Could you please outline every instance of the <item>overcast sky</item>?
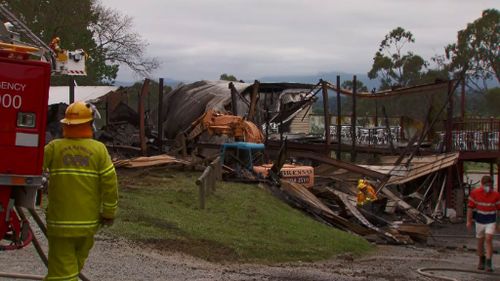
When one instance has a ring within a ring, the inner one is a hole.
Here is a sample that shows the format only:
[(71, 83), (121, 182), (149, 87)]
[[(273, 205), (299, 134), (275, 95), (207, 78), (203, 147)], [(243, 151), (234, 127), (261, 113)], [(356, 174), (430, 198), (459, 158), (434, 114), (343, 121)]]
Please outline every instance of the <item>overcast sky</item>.
[[(455, 42), (457, 33), (469, 23), (480, 17), (483, 10), (489, 8), (500, 9), (500, 0), (223, 0), (100, 0), (105, 6), (114, 8), (134, 18), (134, 29), (150, 44), (145, 53), (161, 60), (161, 68), (152, 74), (154, 78), (161, 77), (187, 81), (206, 79), (217, 79), (223, 73), (234, 74), (237, 78), (252, 81), (262, 76), (293, 75), (312, 75), (323, 72), (335, 71), (354, 73), (365, 73), (370, 69), (373, 57), (382, 38), (393, 29), (400, 26), (413, 33), (416, 42), (410, 46), (411, 50), (429, 60), (434, 54), (443, 54), (444, 45)], [(139, 79), (122, 66), (117, 81), (126, 81)]]

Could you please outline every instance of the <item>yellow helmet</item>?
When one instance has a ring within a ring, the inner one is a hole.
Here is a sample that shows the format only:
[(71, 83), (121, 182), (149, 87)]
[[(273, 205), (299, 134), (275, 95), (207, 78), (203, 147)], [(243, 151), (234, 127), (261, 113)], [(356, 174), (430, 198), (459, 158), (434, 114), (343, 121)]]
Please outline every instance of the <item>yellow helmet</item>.
[(92, 121), (94, 119), (94, 115), (91, 104), (80, 101), (78, 101), (69, 105), (65, 112), (65, 118), (59, 121), (62, 123), (69, 125), (74, 125), (81, 124)]
[(358, 182), (358, 189), (364, 189), (366, 186), (366, 181), (363, 179), (359, 179)]

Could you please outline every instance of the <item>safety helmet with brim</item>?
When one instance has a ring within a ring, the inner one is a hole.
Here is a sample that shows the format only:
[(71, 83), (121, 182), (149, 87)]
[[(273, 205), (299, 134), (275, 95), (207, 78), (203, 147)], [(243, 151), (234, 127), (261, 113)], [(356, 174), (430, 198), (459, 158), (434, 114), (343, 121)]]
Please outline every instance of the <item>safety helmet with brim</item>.
[(94, 114), (91, 105), (82, 101), (78, 101), (69, 105), (65, 113), (65, 117), (60, 122), (67, 125), (76, 125), (86, 123), (92, 121), (94, 118)]

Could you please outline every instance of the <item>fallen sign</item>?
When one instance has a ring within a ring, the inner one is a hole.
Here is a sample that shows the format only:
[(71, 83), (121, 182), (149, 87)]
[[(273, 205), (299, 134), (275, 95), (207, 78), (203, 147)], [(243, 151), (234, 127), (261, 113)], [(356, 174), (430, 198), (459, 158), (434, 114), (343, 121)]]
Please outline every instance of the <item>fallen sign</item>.
[(163, 154), (164, 155), (159, 155), (148, 157), (139, 157), (130, 159), (113, 161), (113, 163), (116, 167), (133, 168), (137, 168), (157, 166), (169, 164), (176, 164), (191, 165), (191, 162), (185, 160), (179, 159), (169, 155)]

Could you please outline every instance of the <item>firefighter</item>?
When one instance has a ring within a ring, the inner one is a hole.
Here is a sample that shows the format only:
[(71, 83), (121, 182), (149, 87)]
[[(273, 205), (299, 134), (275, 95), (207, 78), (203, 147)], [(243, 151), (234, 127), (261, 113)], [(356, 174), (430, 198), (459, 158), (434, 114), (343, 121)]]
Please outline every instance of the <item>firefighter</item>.
[(364, 179), (359, 179), (358, 181), (357, 204), (358, 206), (362, 206), (370, 202), (377, 200), (377, 196), (375, 191), (373, 187)]
[(60, 121), (63, 127), (63, 138), (54, 140), (45, 146), (44, 169), (48, 170), (49, 174), (47, 217), (47, 234), (49, 247), (48, 266), (48, 273), (44, 280), (60, 280), (71, 281), (76, 280), (94, 243), (94, 235), (101, 225), (112, 225), (118, 205), (117, 179), (115, 170), (105, 145), (93, 139), (93, 122), (96, 112), (95, 108), (90, 104), (82, 102), (75, 102), (68, 107), (65, 113), (65, 118)]
[(62, 48), (60, 46), (60, 38), (58, 37), (54, 37), (49, 45), (50, 48), (58, 55), (58, 54), (63, 52)]

